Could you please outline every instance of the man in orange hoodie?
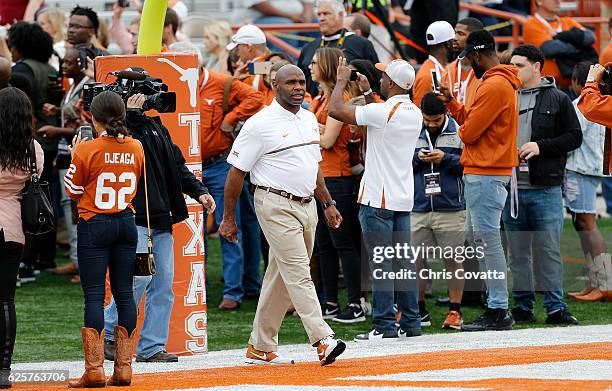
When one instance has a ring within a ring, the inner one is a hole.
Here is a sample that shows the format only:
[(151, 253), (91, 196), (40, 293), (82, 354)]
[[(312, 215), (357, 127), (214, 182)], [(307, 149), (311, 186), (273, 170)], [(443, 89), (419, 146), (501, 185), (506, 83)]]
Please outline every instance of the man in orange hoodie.
[[(496, 54), (494, 37), (484, 29), (471, 32), (466, 41), (466, 47), (459, 57), (469, 59), (476, 78), (481, 80), (471, 107), (467, 110), (453, 98), (447, 85), (443, 85), (441, 99), (447, 103), (447, 108), (461, 126), (458, 133), (465, 145), (460, 162), (464, 167), (465, 196), (467, 212), (468, 237), (471, 244), (484, 255), (484, 273), (480, 276), (485, 279), (488, 292), (487, 308), (484, 314), (473, 322), (462, 327), (466, 331), (499, 330), (510, 330), (514, 322), (508, 310), (508, 296), (506, 274), (506, 263), (500, 237), (500, 219), (508, 194), (506, 188), (510, 182), (514, 167), (518, 166), (517, 129), (518, 115), (517, 92), (521, 82), (518, 76), (518, 70), (514, 66), (501, 65)], [(481, 255), (478, 260), (483, 260)]]

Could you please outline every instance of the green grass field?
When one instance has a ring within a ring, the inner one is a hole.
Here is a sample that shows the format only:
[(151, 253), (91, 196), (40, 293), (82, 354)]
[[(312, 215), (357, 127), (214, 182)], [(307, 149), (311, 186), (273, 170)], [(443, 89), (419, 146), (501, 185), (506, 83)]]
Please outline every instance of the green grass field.
[[(43, 272), (34, 284), (25, 284), (17, 290), (16, 300), (18, 320), (17, 340), (14, 357), (14, 362), (29, 362), (59, 360), (82, 360), (81, 339), (79, 330), (83, 321), (83, 299), (80, 285), (69, 284), (70, 276), (57, 276)], [(209, 309), (208, 318), (209, 350), (218, 350), (246, 347), (256, 306), (256, 301), (245, 301), (238, 312), (222, 312), (216, 308), (222, 296), (221, 265), (219, 240), (209, 240), (208, 276), (210, 285), (207, 294)], [(612, 303), (585, 303), (568, 302), (570, 311), (577, 317), (582, 325), (612, 323)], [(297, 316), (287, 316), (284, 321), (279, 338), (280, 344), (307, 343), (308, 339)], [(570, 222), (566, 221), (562, 244), (562, 253), (564, 257), (582, 258), (579, 242)], [(565, 290), (578, 290), (583, 287), (584, 265), (566, 262), (565, 273)], [(440, 329), (447, 309), (435, 306), (432, 298), (426, 302), (432, 318), (432, 327), (423, 328), (423, 334), (454, 332)], [(349, 326), (329, 321), (339, 338), (350, 340), (358, 333), (369, 330), (369, 321)], [(608, 244), (612, 246), (612, 219), (602, 219), (597, 222)], [(543, 322), (546, 316), (541, 306), (542, 296), (538, 295), (537, 313), (538, 323), (534, 325), (514, 327), (546, 327)], [(481, 309), (463, 307), (462, 311), (467, 322), (481, 314)], [(434, 297), (446, 294), (446, 287), (442, 281), (434, 285)], [(344, 305), (347, 298), (341, 296), (341, 301)], [(67, 259), (61, 258), (58, 263), (64, 263)]]

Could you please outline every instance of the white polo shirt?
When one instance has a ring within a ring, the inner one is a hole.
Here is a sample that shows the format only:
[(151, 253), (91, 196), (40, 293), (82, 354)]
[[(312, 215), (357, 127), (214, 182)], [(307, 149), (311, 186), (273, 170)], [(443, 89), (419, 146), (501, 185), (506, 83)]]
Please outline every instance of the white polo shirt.
[(396, 211), (411, 211), (414, 203), (414, 188), (412, 163), (414, 150), (422, 127), (422, 115), (420, 110), (413, 104), (408, 95), (395, 95), (383, 103), (372, 103), (365, 106), (357, 106), (355, 114), (357, 124), (367, 126), (367, 146), (365, 162), (365, 171), (360, 186), (358, 202), (364, 205)]
[(228, 163), (240, 170), (251, 173), (251, 182), (256, 185), (264, 186), (286, 191), (294, 195), (304, 197), (312, 196), (316, 187), (316, 182), (319, 164), (322, 159), (320, 151), (320, 137), (317, 120), (314, 114), (302, 108), (296, 115), (286, 110), (274, 99), (272, 103), (247, 120), (243, 126), (237, 138), (227, 159)]

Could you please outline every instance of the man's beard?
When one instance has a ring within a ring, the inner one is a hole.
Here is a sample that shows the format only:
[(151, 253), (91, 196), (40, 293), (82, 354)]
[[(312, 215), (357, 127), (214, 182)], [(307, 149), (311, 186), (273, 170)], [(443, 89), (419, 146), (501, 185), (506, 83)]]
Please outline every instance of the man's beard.
[(471, 64), (474, 74), (477, 78), (478, 79), (482, 78), (482, 77), (486, 71), (483, 67), (478, 64)]

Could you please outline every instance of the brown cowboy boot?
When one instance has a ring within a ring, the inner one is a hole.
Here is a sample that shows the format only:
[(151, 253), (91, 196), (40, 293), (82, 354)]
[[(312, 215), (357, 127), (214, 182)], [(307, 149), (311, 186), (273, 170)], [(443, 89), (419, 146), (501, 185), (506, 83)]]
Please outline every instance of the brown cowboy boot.
[(81, 328), (85, 358), (85, 372), (78, 381), (70, 381), (68, 387), (71, 388), (98, 388), (105, 387), (105, 378), (103, 365), (104, 357), (103, 339), (104, 331), (102, 331), (99, 335), (96, 329), (83, 327)]
[(133, 330), (131, 336), (128, 337), (128, 332), (124, 327), (116, 325), (114, 329), (115, 343), (115, 348), (114, 371), (112, 377), (109, 378), (107, 385), (114, 386), (128, 386), (131, 384), (132, 372), (132, 357), (134, 349), (135, 335), (135, 330)]

